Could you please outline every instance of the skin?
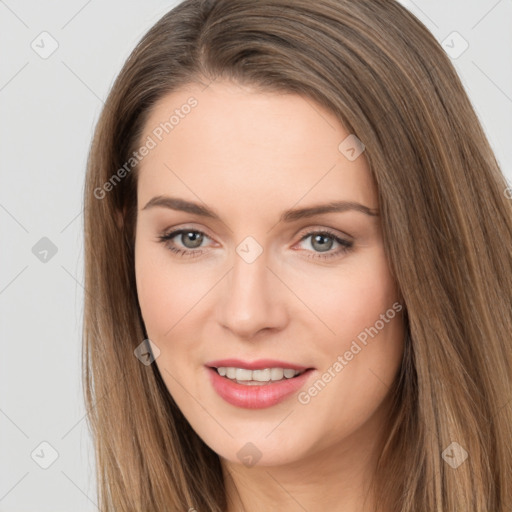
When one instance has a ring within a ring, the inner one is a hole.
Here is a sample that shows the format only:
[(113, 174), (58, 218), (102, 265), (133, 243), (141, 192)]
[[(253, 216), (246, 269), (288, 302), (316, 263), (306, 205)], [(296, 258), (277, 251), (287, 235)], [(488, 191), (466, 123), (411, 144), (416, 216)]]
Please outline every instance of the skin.
[[(194, 84), (166, 96), (156, 105), (146, 123), (144, 139), (192, 96), (199, 102), (143, 159), (138, 178), (138, 211), (135, 248), (137, 292), (148, 336), (160, 351), (155, 361), (168, 389), (194, 430), (220, 457), (226, 481), (230, 512), (272, 510), (289, 511), (379, 511), (372, 496), (365, 498), (385, 431), (385, 418), (389, 408), (389, 391), (402, 359), (404, 331), (402, 313), (397, 313), (308, 403), (299, 403), (297, 392), (275, 406), (257, 410), (238, 408), (224, 401), (212, 388), (204, 364), (211, 360), (232, 357), (248, 360), (274, 358), (315, 368), (301, 391), (308, 390), (351, 346), (361, 332), (373, 325), (400, 297), (385, 256), (379, 216), (369, 216), (357, 211), (327, 213), (286, 223), (278, 220), (284, 210), (340, 200), (354, 201), (378, 210), (378, 196), (364, 153), (351, 162), (337, 147), (349, 134), (331, 113), (308, 98), (293, 94), (266, 93), (219, 80), (206, 88)], [(205, 205), (219, 214), (220, 221), (159, 206), (143, 209), (152, 197), (161, 195), (177, 197)], [(264, 251), (250, 264), (238, 255), (235, 248), (248, 236), (252, 236)], [(180, 235), (164, 243), (157, 237), (182, 227), (206, 233), (199, 247)], [(354, 244), (346, 254), (332, 237), (315, 244), (315, 235), (302, 239), (308, 232), (327, 230)], [(262, 454), (255, 466), (244, 465), (236, 454), (250, 441)], [(202, 253), (193, 258), (174, 254), (170, 246)], [(321, 259), (326, 253), (336, 254), (329, 259)]]

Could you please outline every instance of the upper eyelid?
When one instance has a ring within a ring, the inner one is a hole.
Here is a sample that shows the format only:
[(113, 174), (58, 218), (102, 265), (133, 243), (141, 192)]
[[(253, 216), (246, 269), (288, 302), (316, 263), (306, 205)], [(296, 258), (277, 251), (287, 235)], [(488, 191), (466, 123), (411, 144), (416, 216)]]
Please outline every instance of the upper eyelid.
[[(310, 228), (304, 228), (304, 229), (299, 236), (299, 240), (295, 243), (300, 243), (305, 239), (315, 234), (326, 234), (332, 238), (341, 240), (349, 243), (353, 243), (354, 239), (352, 236), (345, 233), (338, 234), (338, 230), (334, 230), (333, 228), (319, 227), (314, 227)], [(185, 232), (195, 232), (201, 234), (215, 242), (215, 240), (210, 236), (204, 230), (185, 226), (186, 227), (177, 227), (166, 230), (157, 238), (161, 239), (165, 237), (169, 241), (177, 237)], [(190, 249), (185, 247), (185, 250), (193, 252), (202, 248)], [(338, 244), (341, 242), (336, 240)]]
[[(294, 235), (297, 236), (304, 237), (312, 234), (313, 233), (320, 233), (325, 232), (332, 236), (336, 236), (342, 238), (346, 237), (349, 241), (353, 241), (354, 237), (347, 233), (334, 228), (326, 227), (325, 226), (321, 227), (318, 225), (311, 227), (306, 227), (299, 230), (300, 235)], [(178, 226), (172, 228), (164, 229), (161, 236), (166, 236), (174, 233), (174, 236), (180, 232), (185, 231), (191, 231), (200, 233), (206, 236), (212, 240), (215, 238), (211, 236), (202, 228), (197, 228), (190, 226), (186, 226), (182, 227)]]

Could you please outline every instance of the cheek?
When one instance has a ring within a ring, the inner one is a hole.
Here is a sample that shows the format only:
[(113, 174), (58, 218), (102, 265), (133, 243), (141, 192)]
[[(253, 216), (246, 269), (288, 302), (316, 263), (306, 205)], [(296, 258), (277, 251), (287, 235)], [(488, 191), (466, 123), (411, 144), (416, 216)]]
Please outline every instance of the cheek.
[(397, 289), (382, 254), (376, 253), (373, 257), (335, 279), (316, 280), (325, 291), (304, 290), (312, 304), (316, 304), (322, 320), (334, 333), (317, 321), (315, 347), (318, 362), (319, 376), (297, 396), (306, 416), (314, 416), (316, 420), (311, 420), (310, 429), (318, 435), (329, 424), (330, 434), (321, 442), (327, 445), (334, 439), (340, 439), (358, 430), (374, 415), (387, 395), (399, 368), (403, 352), (403, 306), (398, 301)]
[(194, 337), (197, 333), (191, 328), (199, 324), (194, 317), (194, 306), (207, 291), (207, 286), (201, 283), (204, 276), (186, 270), (187, 267), (173, 262), (170, 255), (157, 243), (153, 244), (142, 239), (135, 247), (135, 273), (138, 299), (148, 338), (159, 348), (159, 354), (155, 362), (170, 393), (184, 412), (190, 410), (189, 396), (179, 383), (190, 381), (189, 366), (189, 354), (195, 350)]
[(315, 350), (318, 362), (319, 379), (299, 397), (300, 404), (309, 404), (318, 411), (323, 421), (329, 421), (320, 411), (340, 411), (337, 421), (346, 422), (346, 415), (350, 416), (350, 424), (355, 428), (366, 420), (378, 406), (394, 380), (402, 358), (404, 335), (402, 305), (398, 301), (398, 289), (390, 274), (383, 248), (366, 252), (364, 257), (356, 258), (329, 272), (317, 273), (302, 282), (299, 295), (307, 298), (307, 303), (316, 314), (318, 319), (310, 315), (303, 327), (315, 341)]
[(398, 300), (398, 291), (390, 272), (382, 249), (361, 260), (336, 283), (331, 282), (323, 299), (324, 320), (337, 334), (319, 338), (324, 358), (319, 382), (315, 389), (305, 390), (310, 396), (303, 396), (303, 403), (314, 400), (318, 411), (342, 411), (336, 416), (338, 421), (344, 424), (350, 416), (350, 426), (355, 428), (363, 423), (376, 409), (387, 394), (399, 368), (403, 352), (403, 306)]
[(173, 278), (180, 278), (165, 272), (157, 252), (153, 250), (145, 244), (136, 243), (135, 258), (135, 269), (137, 292), (139, 303), (149, 338), (160, 338), (163, 332), (171, 327), (171, 320), (170, 313), (175, 310), (176, 294), (172, 291), (180, 285)]
[(199, 268), (192, 273), (186, 264), (173, 263), (171, 254), (166, 251), (161, 245), (155, 242), (154, 246), (145, 240), (135, 245), (135, 267), (137, 294), (143, 318), (149, 337), (153, 336), (157, 340), (170, 336), (170, 330), (182, 320), (206, 293), (211, 286), (209, 277)]
[[(307, 315), (310, 329), (315, 325), (315, 329), (318, 333), (317, 342), (323, 343), (326, 351), (340, 351), (344, 346), (378, 321), (381, 314), (385, 315), (389, 311), (388, 317), (394, 318), (395, 312), (392, 307), (398, 296), (396, 286), (389, 271), (383, 248), (377, 248), (353, 257), (332, 268), (320, 267), (313, 271), (293, 277), (297, 296), (301, 298), (314, 315)], [(304, 279), (305, 274), (308, 278)]]

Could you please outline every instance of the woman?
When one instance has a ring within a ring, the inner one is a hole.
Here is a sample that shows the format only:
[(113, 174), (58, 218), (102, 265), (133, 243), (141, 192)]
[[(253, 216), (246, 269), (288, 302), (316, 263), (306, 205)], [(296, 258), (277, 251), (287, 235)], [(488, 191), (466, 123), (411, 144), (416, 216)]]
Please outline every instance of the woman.
[(512, 210), (505, 180), (453, 66), (430, 32), (399, 3), (381, 0), (260, 0), (187, 0), (165, 15), (142, 39), (117, 78), (98, 123), (89, 158), (85, 192), (85, 261), (84, 386), (96, 451), (99, 499), (102, 510), (251, 511), (271, 510), (504, 512), (512, 509), (512, 310)]

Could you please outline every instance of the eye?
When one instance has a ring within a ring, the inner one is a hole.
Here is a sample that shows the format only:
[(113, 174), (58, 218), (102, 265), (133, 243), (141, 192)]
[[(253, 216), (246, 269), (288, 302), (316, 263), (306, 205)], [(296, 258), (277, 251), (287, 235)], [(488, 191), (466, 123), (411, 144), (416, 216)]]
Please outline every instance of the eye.
[[(205, 238), (209, 238), (206, 234), (198, 230), (188, 229), (185, 228), (177, 230), (158, 236), (158, 239), (170, 250), (178, 255), (195, 257), (200, 255), (204, 251), (200, 250), (197, 250), (201, 245)], [(176, 245), (176, 242), (172, 240), (176, 238), (183, 246)]]
[[(317, 253), (312, 255), (308, 255), (308, 257), (326, 259), (339, 256), (349, 252), (353, 247), (353, 242), (348, 240), (343, 239), (328, 230), (323, 230), (319, 231), (310, 231), (301, 238), (301, 243), (310, 238), (309, 246)], [(331, 251), (334, 245), (338, 244), (337, 250)]]
[[(204, 232), (192, 229), (183, 228), (158, 236), (158, 240), (174, 253), (180, 256), (187, 257), (195, 257), (199, 256), (204, 252), (201, 248), (205, 239), (210, 239)], [(353, 242), (339, 237), (334, 233), (328, 230), (320, 230), (318, 231), (311, 231), (303, 235), (299, 243), (301, 243), (308, 239), (311, 239), (309, 244), (315, 254), (311, 254), (306, 257), (326, 259), (339, 256), (349, 252), (353, 247)], [(333, 251), (331, 249), (337, 244), (337, 249)]]

